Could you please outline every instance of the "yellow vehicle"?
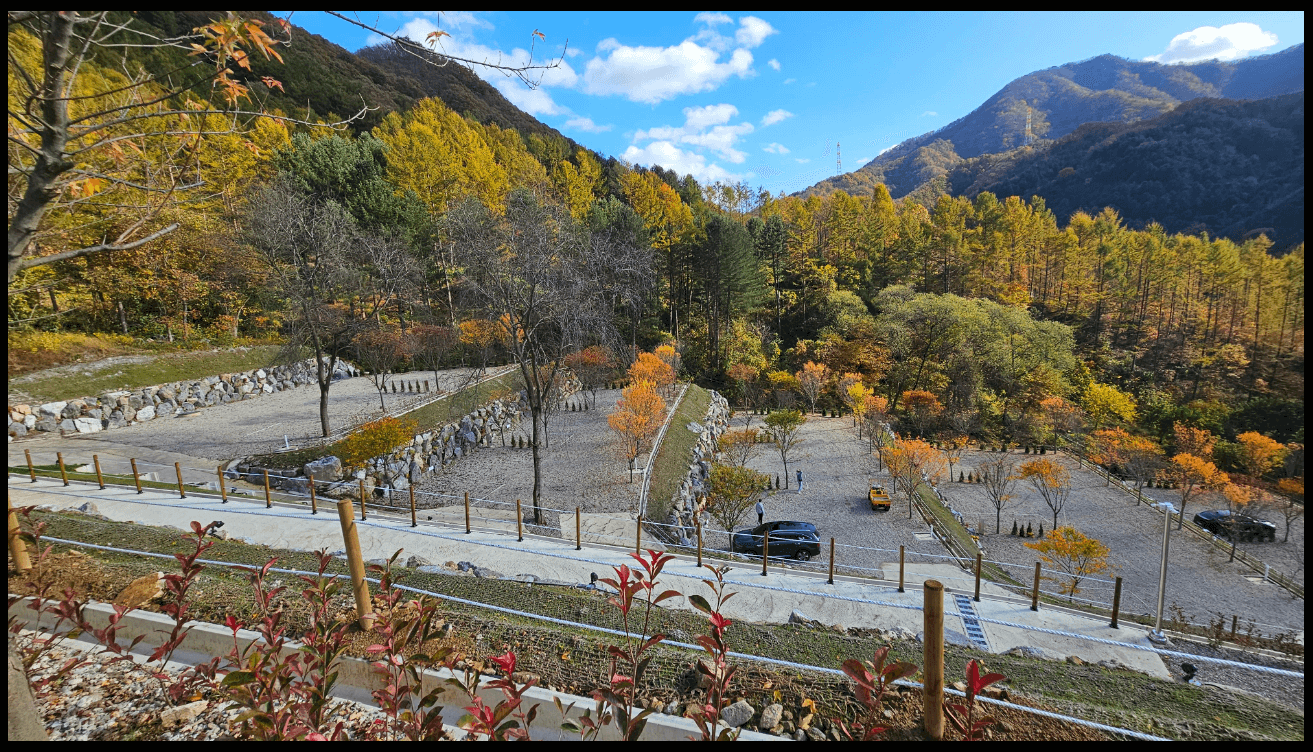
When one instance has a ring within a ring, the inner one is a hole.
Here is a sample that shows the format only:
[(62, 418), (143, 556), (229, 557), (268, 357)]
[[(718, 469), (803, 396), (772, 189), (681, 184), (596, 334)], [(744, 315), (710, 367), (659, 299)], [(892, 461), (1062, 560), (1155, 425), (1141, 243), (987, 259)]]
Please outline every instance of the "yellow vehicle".
[(881, 485), (873, 480), (870, 483), (869, 500), (872, 510), (877, 511), (888, 511), (891, 507), (891, 499), (889, 495)]

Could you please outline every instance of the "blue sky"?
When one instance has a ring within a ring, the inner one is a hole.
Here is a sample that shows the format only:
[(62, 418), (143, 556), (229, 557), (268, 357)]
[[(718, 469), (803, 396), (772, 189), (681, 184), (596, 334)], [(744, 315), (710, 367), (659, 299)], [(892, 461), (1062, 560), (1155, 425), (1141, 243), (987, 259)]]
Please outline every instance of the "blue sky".
[[(524, 110), (593, 150), (643, 165), (657, 163), (704, 180), (740, 180), (778, 192), (799, 190), (836, 173), (836, 144), (841, 144), (843, 171), (851, 171), (894, 144), (964, 116), (1013, 79), (1033, 71), (1105, 54), (1170, 63), (1215, 58), (1231, 60), (1279, 51), (1304, 41), (1303, 12), (1063, 13), (730, 13), (706, 11), (646, 13), (530, 12), (358, 13), (359, 20), (388, 32), (424, 41), (433, 30), (442, 29), (441, 51), (479, 61), (526, 62), (533, 41), (533, 63), (561, 62), (558, 67), (541, 72), (536, 89), (488, 68), (472, 68)], [(325, 13), (298, 12), (291, 21), (353, 51), (380, 38)]]

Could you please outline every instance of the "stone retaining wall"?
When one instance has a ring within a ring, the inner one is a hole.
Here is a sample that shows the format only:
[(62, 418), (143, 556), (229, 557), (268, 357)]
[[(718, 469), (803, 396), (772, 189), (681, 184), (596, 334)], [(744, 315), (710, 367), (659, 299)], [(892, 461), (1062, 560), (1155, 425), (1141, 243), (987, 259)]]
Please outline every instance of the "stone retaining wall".
[(725, 397), (712, 389), (706, 416), (701, 424), (689, 424), (688, 429), (699, 431), (699, 438), (691, 453), (691, 461), (686, 475), (672, 499), (672, 509), (667, 524), (683, 526), (685, 538), (691, 538), (695, 533), (693, 529), (693, 516), (698, 497), (705, 492), (705, 487), (716, 452), (718, 439), (729, 428), (730, 408)]
[[(35, 407), (22, 404), (8, 406), (8, 441), (22, 437), (33, 431), (71, 433), (91, 433), (134, 425), (168, 415), (179, 415), (230, 402), (251, 399), (297, 387), (317, 384), (313, 358), (291, 364), (122, 391), (110, 391), (99, 396), (47, 403)], [(349, 364), (339, 360), (333, 378), (337, 380), (358, 375), (359, 371)]]

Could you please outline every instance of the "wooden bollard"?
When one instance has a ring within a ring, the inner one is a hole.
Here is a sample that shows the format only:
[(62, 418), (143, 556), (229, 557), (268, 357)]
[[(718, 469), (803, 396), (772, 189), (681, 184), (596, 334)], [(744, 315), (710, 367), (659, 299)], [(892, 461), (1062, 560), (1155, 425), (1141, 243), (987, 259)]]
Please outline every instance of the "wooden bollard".
[(904, 585), (905, 563), (905, 546), (900, 544), (899, 553), (899, 577), (898, 592), (905, 592)]
[(643, 515), (639, 514), (637, 518), (636, 527), (636, 539), (635, 554), (641, 554), (641, 534), (643, 518)]
[(417, 527), (416, 507), (415, 492), (412, 484), (409, 488), (410, 509), (411, 517), (411, 527)]
[(1238, 615), (1233, 615), (1230, 635), (1233, 642), (1236, 638), (1238, 626)]
[(217, 470), (218, 485), (221, 495), (221, 503), (227, 504), (227, 500), (225, 480), (223, 470), (223, 465), (218, 465)]
[(364, 630), (372, 629), (375, 618), (365, 576), (365, 568), (354, 520), (353, 503), (349, 499), (336, 502), (342, 531), (358, 616), (359, 627)]
[(581, 519), (580, 508), (576, 506), (576, 551), (581, 550)]
[(983, 554), (978, 552), (976, 559), (975, 576), (974, 602), (980, 602), (981, 575), (983, 559)]
[(472, 532), (470, 517), (469, 492), (464, 492), (464, 509), (466, 533), (469, 534)]
[(62, 452), (57, 452), (57, 460), (63, 483), (64, 486), (69, 486), (69, 482), (64, 461), (62, 456)]
[(1118, 629), (1118, 620), (1122, 586), (1122, 578), (1119, 576), (1115, 578), (1115, 587), (1110, 627), (1114, 629)]
[(266, 501), (266, 508), (272, 508), (271, 492), (270, 487), (268, 470), (263, 468), (263, 482)]
[(137, 494), (142, 494), (143, 492), (139, 472), (136, 463), (135, 458), (131, 458), (130, 462), (133, 473)]
[(311, 504), (312, 515), (317, 515), (317, 498), (315, 488), (315, 480), (313, 476), (310, 476), (308, 486)]
[(835, 547), (835, 539), (831, 536), (830, 541), (829, 574), (827, 584), (834, 585)]
[(364, 521), (367, 519), (366, 503), (366, 493), (364, 480), (362, 477), (359, 482), (361, 506), (361, 520)]
[(1039, 596), (1041, 573), (1041, 563), (1036, 561), (1033, 585), (1031, 611), (1038, 611)]
[(8, 546), (16, 571), (21, 573), (31, 570), (31, 563), (25, 543), (21, 538), (21, 530), (12, 503), (7, 503), (8, 509)]
[(765, 531), (763, 538), (762, 567), (762, 576), (767, 576), (768, 572), (767, 566), (768, 560), (768, 552), (770, 532), (769, 529)]
[(105, 486), (101, 469), (98, 458), (99, 455), (93, 454), (93, 464), (95, 469), (98, 485), (101, 490), (105, 490)]
[(32, 483), (37, 483), (37, 478), (33, 462), (31, 457), (30, 450), (24, 449), (30, 477)]
[(697, 541), (697, 564), (699, 568), (703, 566), (702, 559), (702, 529), (699, 518), (695, 515), (695, 525)]
[(923, 717), (927, 735), (934, 740), (942, 740), (944, 731), (943, 703), (944, 685), (944, 635), (943, 586), (938, 580), (926, 580), (924, 584), (923, 625), (924, 632), (923, 651)]
[(523, 542), (523, 534), (522, 529), (523, 517), (521, 509), (521, 500), (517, 498), (516, 503), (516, 512), (517, 534), (517, 542)]
[(181, 463), (175, 462), (175, 471), (177, 479), (179, 494), (180, 498), (186, 498), (183, 483), (180, 466)]

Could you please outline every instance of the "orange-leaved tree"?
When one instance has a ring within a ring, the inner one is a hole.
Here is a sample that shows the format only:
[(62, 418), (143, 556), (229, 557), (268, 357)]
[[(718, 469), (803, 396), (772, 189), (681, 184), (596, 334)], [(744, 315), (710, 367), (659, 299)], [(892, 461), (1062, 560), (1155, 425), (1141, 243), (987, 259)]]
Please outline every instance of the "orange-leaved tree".
[(1212, 459), (1214, 449), (1217, 442), (1217, 437), (1207, 430), (1190, 426), (1180, 422), (1173, 423), (1174, 445), (1177, 453), (1186, 453), (1205, 460)]
[(1079, 590), (1079, 584), (1084, 579), (1107, 571), (1111, 568), (1107, 559), (1110, 552), (1109, 548), (1096, 539), (1090, 538), (1068, 525), (1051, 531), (1047, 537), (1033, 543), (1024, 543), (1026, 547), (1037, 551), (1044, 562), (1063, 573), (1061, 577), (1044, 577), (1059, 583), (1060, 592), (1073, 597)]
[(931, 483), (937, 483), (945, 471), (946, 464), (941, 453), (927, 442), (917, 439), (898, 441), (884, 452), (884, 463), (891, 476), (895, 479), (897, 487), (906, 497), (909, 503), (909, 518), (912, 517), (914, 499), (924, 485)]
[(1080, 407), (1058, 396), (1050, 396), (1040, 401), (1039, 405), (1056, 445), (1066, 443), (1066, 437), (1080, 429), (1083, 422), (1083, 413)]
[(624, 455), (629, 462), (631, 482), (635, 462), (647, 443), (651, 441), (658, 432), (664, 417), (665, 401), (656, 393), (655, 384), (648, 380), (642, 380), (623, 390), (614, 412), (608, 416), (608, 425), (621, 436), (624, 443)]
[(659, 389), (668, 394), (668, 390), (675, 380), (675, 373), (671, 365), (652, 353), (641, 353), (627, 371), (632, 383), (643, 381), (649, 381), (655, 389)]
[(809, 403), (811, 412), (816, 413), (816, 403), (830, 375), (828, 366), (809, 361), (805, 363), (802, 369), (795, 374), (800, 390)]
[(592, 394), (592, 406), (596, 408), (596, 392), (612, 375), (616, 370), (616, 365), (608, 349), (599, 345), (594, 345), (566, 356), (564, 363), (578, 378), (584, 390)]
[(1070, 495), (1070, 473), (1062, 464), (1050, 459), (1042, 458), (1023, 463), (1018, 472), (1019, 479), (1028, 480), (1043, 499), (1053, 514), (1053, 529), (1058, 528), (1058, 517)]
[(1237, 441), (1240, 450), (1238, 460), (1241, 467), (1247, 475), (1257, 481), (1280, 465), (1283, 461), (1287, 452), (1286, 447), (1276, 440), (1255, 431), (1239, 434)]
[(1182, 526), (1186, 505), (1191, 499), (1203, 492), (1219, 490), (1230, 481), (1228, 474), (1218, 469), (1215, 464), (1192, 454), (1178, 453), (1169, 462), (1162, 474), (1179, 491), (1180, 507), (1178, 521), (1178, 529)]
[(924, 436), (929, 432), (935, 420), (943, 411), (943, 407), (935, 394), (925, 390), (909, 390), (902, 393), (901, 402), (906, 413), (909, 426), (916, 436)]
[(1121, 427), (1110, 429), (1101, 429), (1093, 433), (1094, 460), (1109, 467), (1114, 466), (1124, 475), (1128, 476), (1135, 482), (1137, 493), (1147, 483), (1155, 477), (1162, 464), (1163, 449), (1151, 439), (1131, 434)]
[(717, 441), (718, 450), (730, 464), (742, 468), (760, 451), (760, 438), (758, 429), (746, 428), (745, 429), (726, 431)]
[(874, 454), (878, 451), (882, 451), (889, 438), (884, 430), (884, 425), (888, 420), (888, 401), (885, 397), (875, 394), (868, 394), (865, 399), (861, 418), (866, 430), (871, 452)]

